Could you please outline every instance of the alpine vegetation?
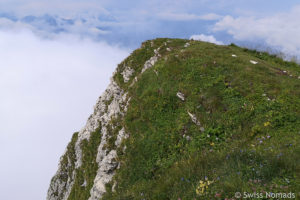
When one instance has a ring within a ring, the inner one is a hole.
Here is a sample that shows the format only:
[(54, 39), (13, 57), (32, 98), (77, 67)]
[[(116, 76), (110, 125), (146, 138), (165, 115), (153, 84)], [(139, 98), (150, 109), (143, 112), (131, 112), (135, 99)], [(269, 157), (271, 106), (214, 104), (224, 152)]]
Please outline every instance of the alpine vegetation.
[(259, 194), (266, 198), (266, 194), (289, 194), (299, 197), (300, 185), (300, 144), (300, 66), (292, 62), (288, 62), (269, 54), (238, 47), (233, 44), (227, 46), (192, 40), (159, 38), (145, 42), (118, 66), (112, 77), (111, 82), (94, 107), (94, 112), (89, 118), (85, 127), (73, 136), (60, 161), (58, 171), (51, 180), (47, 200), (94, 200), (145, 199), (150, 200), (177, 199), (224, 199), (241, 198), (245, 195)]

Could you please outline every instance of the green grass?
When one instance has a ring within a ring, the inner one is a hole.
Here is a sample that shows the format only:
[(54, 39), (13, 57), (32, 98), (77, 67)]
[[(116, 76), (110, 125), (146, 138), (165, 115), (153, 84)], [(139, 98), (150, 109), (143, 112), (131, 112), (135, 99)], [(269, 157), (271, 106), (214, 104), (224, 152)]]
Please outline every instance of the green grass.
[[(135, 51), (119, 66), (118, 71), (114, 78), (121, 87), (127, 90), (132, 98), (123, 122), (126, 130), (131, 136), (122, 144), (127, 146), (125, 153), (119, 152), (118, 159), (121, 163), (121, 167), (117, 172), (113, 180), (118, 183), (115, 192), (111, 191), (111, 183), (107, 185), (107, 192), (103, 199), (175, 199), (222, 199), (234, 197), (235, 192), (292, 192), (297, 193), (300, 189), (300, 147), (299, 143), (300, 135), (300, 80), (296, 77), (300, 76), (300, 66), (268, 54), (240, 48), (234, 45), (226, 46), (218, 46), (213, 44), (195, 41), (188, 41), (192, 44), (186, 48), (182, 47), (188, 40), (172, 39), (156, 39), (151, 47), (151, 41), (145, 42), (142, 48)], [(125, 85), (120, 74), (126, 64), (136, 70), (133, 77), (140, 73), (144, 62), (154, 55), (153, 50), (161, 46), (160, 53), (162, 57), (155, 65), (140, 76), (138, 82), (129, 87), (133, 78)], [(201, 132), (198, 126), (192, 122), (187, 112), (195, 114), (206, 131)], [(199, 181), (214, 181), (204, 190), (203, 194), (195, 191), (200, 188)], [(182, 101), (175, 95), (179, 91), (185, 94), (186, 100)], [(250, 60), (258, 61), (257, 65), (250, 64)], [(183, 135), (190, 136), (192, 140), (187, 140)], [(171, 52), (166, 51), (167, 46), (171, 48)], [(239, 57), (233, 58), (231, 54), (235, 54)], [(221, 197), (214, 197), (217, 193)], [(158, 72), (157, 76), (154, 70)]]

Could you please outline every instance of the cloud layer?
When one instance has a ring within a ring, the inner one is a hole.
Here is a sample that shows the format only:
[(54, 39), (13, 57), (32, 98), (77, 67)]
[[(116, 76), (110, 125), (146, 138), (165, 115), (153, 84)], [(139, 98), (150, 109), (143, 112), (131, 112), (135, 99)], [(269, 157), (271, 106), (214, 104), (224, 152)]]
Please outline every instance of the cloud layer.
[[(137, 48), (140, 43), (147, 39), (151, 39), (155, 37), (181, 37), (188, 38), (191, 34), (199, 33), (199, 28), (203, 34), (206, 29), (200, 28), (205, 24), (212, 23), (221, 18), (221, 15), (216, 14), (212, 9), (207, 9), (202, 5), (208, 2), (207, 0), (170, 1), (172, 0), (160, 1), (156, 0), (150, 1), (140, 1), (134, 0), (123, 4), (118, 1), (96, 0), (66, 0), (62, 1), (56, 0), (50, 1), (42, 0), (38, 1), (34, 0), (4, 0), (0, 2), (0, 30), (18, 30), (29, 29), (39, 36), (47, 38), (54, 38), (62, 33), (76, 34), (81, 37), (90, 38), (94, 40), (104, 40), (116, 44), (116, 43)], [(177, 27), (184, 27), (179, 29)]]
[(102, 0), (62, 0), (64, 1), (58, 0), (50, 0), (52, 1), (42, 0), (37, 1), (35, 0), (1, 0), (0, 5), (0, 12), (17, 14), (17, 17), (23, 17), (29, 15), (44, 15), (42, 14), (58, 15), (62, 17), (66, 17), (66, 18), (75, 16), (79, 13), (83, 14), (84, 13), (98, 13), (106, 14), (110, 13), (101, 5)]
[(79, 130), (84, 124), (92, 110), (97, 98), (108, 84), (109, 78), (119, 62), (128, 55), (128, 51), (102, 42), (93, 42), (89, 40), (82, 40), (70, 35), (61, 36), (55, 40), (45, 40), (38, 37), (29, 31), (17, 32), (6, 32), (0, 31), (0, 89), (1, 93), (0, 104), (0, 149), (1, 165), (0, 175), (1, 179), (0, 186), (1, 190), (0, 199), (8, 199), (12, 200), (23, 199), (38, 200), (45, 199), (51, 177), (57, 169), (58, 161), (71, 137), (72, 133)]
[(298, 20), (300, 17), (300, 6), (296, 6), (289, 12), (276, 14), (271, 16), (263, 17), (233, 17), (229, 15), (224, 17), (223, 19), (216, 23), (214, 27), (214, 31), (225, 31), (229, 34), (233, 36), (234, 39), (241, 41), (250, 41), (256, 43), (263, 42), (267, 45), (273, 48), (277, 48), (287, 54), (294, 55), (300, 57), (300, 21)]
[(212, 20), (217, 20), (221, 18), (223, 16), (218, 15), (214, 13), (209, 13), (204, 15), (200, 15), (185, 13), (178, 13), (166, 12), (162, 12), (164, 13), (159, 13), (158, 16), (159, 18), (164, 20), (179, 21), (183, 21), (200, 20), (208, 20), (208, 21)]
[(57, 167), (58, 160), (70, 139), (73, 132), (79, 130), (84, 124), (97, 98), (108, 84), (108, 80), (116, 66), (123, 58), (129, 54), (128, 50), (109, 44), (119, 44), (136, 48), (143, 40), (163, 37), (190, 38), (220, 44), (224, 42), (247, 42), (265, 44), (274, 48), (278, 48), (288, 54), (300, 55), (300, 13), (300, 6), (294, 6), (300, 3), (296, 0), (285, 1), (277, 0), (254, 0), (250, 1), (240, 0), (218, 0), (214, 1), (204, 0), (160, 0), (142, 1), (134, 0), (130, 1), (100, 0), (1, 0), (0, 5), (0, 116), (1, 123), (0, 130), (0, 155), (1, 159), (0, 174), (0, 199), (17, 200), (21, 199), (40, 200), (45, 198), (49, 182)]

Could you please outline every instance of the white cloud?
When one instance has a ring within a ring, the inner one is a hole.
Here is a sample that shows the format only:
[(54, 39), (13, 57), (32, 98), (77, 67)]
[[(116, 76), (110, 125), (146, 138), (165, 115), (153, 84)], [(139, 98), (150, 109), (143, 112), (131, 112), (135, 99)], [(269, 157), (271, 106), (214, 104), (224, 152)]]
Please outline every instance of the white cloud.
[(98, 0), (75, 0), (77, 1), (71, 0), (63, 0), (65, 1), (57, 0), (50, 0), (52, 1), (44, 0), (38, 0), (40, 1), (32, 0), (1, 0), (0, 5), (0, 11), (5, 12), (12, 12), (16, 14), (20, 17), (28, 15), (42, 15), (44, 14), (59, 15), (63, 17), (73, 17), (79, 13), (83, 15), (86, 14), (100, 14), (98, 13), (106, 14), (110, 14), (107, 10), (101, 6), (101, 2)]
[(31, 25), (20, 22), (19, 21), (15, 22), (9, 19), (5, 18), (0, 18), (0, 29), (13, 30), (30, 29), (33, 27)]
[(202, 41), (213, 43), (219, 45), (223, 45), (223, 42), (219, 41), (212, 35), (207, 35), (202, 34), (198, 35), (193, 35), (189, 38), (192, 39)]
[(238, 17), (226, 16), (214, 25), (214, 31), (225, 31), (234, 37), (234, 39), (239, 40), (255, 42), (260, 41), (265, 41), (267, 45), (277, 48), (288, 54), (292, 54), (300, 56), (300, 20), (299, 22), (300, 14), (300, 6), (295, 6), (290, 12), (282, 13), (271, 16), (258, 18), (252, 17)]
[(106, 23), (106, 21), (101, 21), (100, 16), (98, 15), (85, 16), (85, 18), (75, 18), (66, 20), (66, 19), (56, 16), (43, 15), (45, 16), (31, 16), (35, 19), (31, 21), (25, 21), (21, 18), (16, 21), (6, 18), (0, 18), (0, 30), (8, 30), (21, 31), (24, 29), (29, 29), (36, 34), (42, 37), (51, 38), (56, 37), (62, 33), (64, 34), (67, 33), (76, 34), (79, 36), (87, 37), (91, 38), (96, 39), (100, 36), (110, 33), (110, 30), (102, 30), (101, 28), (102, 26), (106, 27), (108, 23), (112, 24), (116, 22), (111, 21)]
[(90, 0), (86, 1), (80, 0), (75, 1), (73, 0), (66, 0), (62, 1), (58, 0), (49, 1), (43, 0), (38, 1), (34, 0), (2, 0), (0, 3), (0, 29), (9, 30), (13, 29), (16, 30), (21, 30), (24, 28), (29, 29), (39, 36), (46, 37), (56, 37), (57, 34), (64, 33), (70, 33), (90, 38), (97, 39), (102, 36), (111, 32), (110, 26), (118, 24), (115, 18), (111, 13), (101, 6), (101, 2), (98, 0)]
[(203, 15), (201, 17), (202, 20), (217, 20), (222, 18), (222, 16), (220, 15), (218, 15), (214, 13), (211, 13)]
[(1, 179), (0, 184), (1, 191), (0, 199), (18, 200), (23, 199), (38, 200), (45, 199), (50, 180), (57, 169), (58, 161), (71, 137), (73, 132), (80, 130), (93, 110), (93, 106), (108, 84), (109, 78), (119, 62), (127, 56), (129, 52), (116, 46), (111, 46), (103, 42), (93, 42), (89, 40), (83, 40), (71, 35), (61, 35), (54, 40), (45, 40), (38, 37), (29, 31), (20, 31), (8, 32), (0, 31), (0, 89), (1, 93), (0, 104), (0, 155), (1, 159), (0, 174)]
[(203, 15), (198, 15), (186, 13), (182, 13), (166, 12), (162, 12), (164, 13), (159, 13), (158, 16), (161, 19), (175, 21), (183, 21), (200, 20), (209, 20), (207, 21), (213, 20), (217, 20), (221, 18), (221, 16), (214, 13), (210, 13)]

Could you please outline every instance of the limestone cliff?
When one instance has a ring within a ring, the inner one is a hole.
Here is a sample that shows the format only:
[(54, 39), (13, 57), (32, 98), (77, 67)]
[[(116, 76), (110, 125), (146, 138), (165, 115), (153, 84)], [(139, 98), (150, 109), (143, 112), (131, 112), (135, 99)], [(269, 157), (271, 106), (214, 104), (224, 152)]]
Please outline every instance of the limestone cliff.
[[(72, 196), (76, 198), (79, 192), (74, 189), (74, 183), (79, 179), (76, 171), (82, 170), (83, 155), (82, 148), (83, 141), (89, 141), (92, 133), (98, 135), (94, 136), (100, 138), (97, 149), (97, 153), (95, 156), (94, 154), (98, 169), (95, 177), (88, 177), (93, 179), (93, 184), (91, 188), (88, 188), (87, 180), (80, 178), (82, 179), (80, 185), (85, 190), (89, 190), (88, 200), (96, 200), (102, 197), (106, 190), (105, 185), (112, 180), (116, 169), (120, 167), (120, 163), (116, 161), (117, 154), (117, 150), (121, 145), (123, 139), (128, 137), (129, 135), (119, 123), (123, 120), (123, 117), (127, 110), (128, 105), (130, 102), (130, 97), (127, 92), (122, 89), (115, 81), (113, 77), (118, 73), (121, 74), (125, 84), (130, 80), (134, 70), (128, 66), (124, 66), (123, 72), (119, 72), (120, 68), (115, 71), (107, 88), (99, 98), (94, 108), (94, 112), (89, 118), (85, 126), (77, 133), (75, 133), (71, 142), (68, 146), (64, 154), (61, 158), (58, 170), (52, 179), (48, 192), (47, 200), (64, 200), (71, 199)], [(157, 49), (154, 49), (153, 54), (145, 63), (141, 73), (154, 65), (160, 56)], [(137, 80), (138, 73), (130, 85), (133, 85)], [(122, 151), (124, 151), (126, 147), (123, 147)]]

